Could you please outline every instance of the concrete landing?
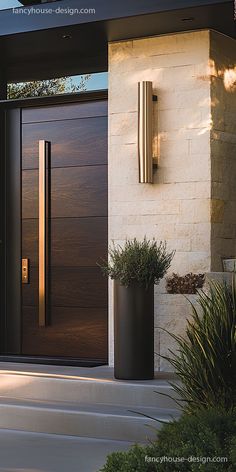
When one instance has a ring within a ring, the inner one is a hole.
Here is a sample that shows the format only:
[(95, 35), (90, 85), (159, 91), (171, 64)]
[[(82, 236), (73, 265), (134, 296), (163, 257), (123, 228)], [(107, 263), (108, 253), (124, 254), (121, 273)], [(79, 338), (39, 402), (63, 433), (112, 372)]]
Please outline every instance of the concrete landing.
[[(98, 380), (109, 381), (123, 382), (118, 380), (114, 378), (114, 370), (112, 367), (106, 366), (93, 367), (89, 368), (85, 367), (65, 366), (52, 365), (38, 364), (27, 363), (9, 362), (0, 362), (0, 373), (6, 373), (6, 372), (23, 374), (23, 373), (27, 374), (48, 376), (63, 377), (69, 378), (70, 377), (85, 379), (89, 379), (93, 378)], [(153, 385), (158, 385), (161, 380), (172, 380), (176, 379), (175, 374), (170, 372), (163, 372), (155, 371), (155, 377), (153, 380), (143, 381), (129, 381), (129, 383), (138, 383)]]
[(163, 394), (165, 394), (175, 397), (175, 393), (169, 384), (170, 374), (162, 374), (153, 380), (143, 381), (125, 381), (114, 379), (113, 369), (107, 366), (103, 367), (86, 368), (54, 366), (38, 365), (32, 364), (0, 363), (0, 397), (14, 398), (19, 399), (40, 400), (48, 402), (64, 402), (94, 404), (121, 405), (127, 407), (145, 406), (159, 408), (176, 409), (176, 403)]

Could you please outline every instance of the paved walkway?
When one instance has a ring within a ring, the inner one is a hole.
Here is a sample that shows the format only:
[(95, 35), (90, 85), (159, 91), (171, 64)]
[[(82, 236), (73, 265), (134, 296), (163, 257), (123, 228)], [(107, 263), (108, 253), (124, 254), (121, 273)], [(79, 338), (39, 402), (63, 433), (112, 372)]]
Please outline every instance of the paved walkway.
[(7, 430), (0, 430), (0, 472), (97, 472), (105, 462), (107, 454), (113, 451), (125, 449), (130, 445), (122, 441), (112, 441), (54, 435), (13, 431)]

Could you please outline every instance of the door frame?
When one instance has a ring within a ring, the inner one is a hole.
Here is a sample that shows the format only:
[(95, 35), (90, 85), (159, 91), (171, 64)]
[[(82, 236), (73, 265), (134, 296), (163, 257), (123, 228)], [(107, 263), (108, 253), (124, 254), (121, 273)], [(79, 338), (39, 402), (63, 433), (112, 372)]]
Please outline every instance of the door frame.
[(21, 192), (21, 159), (22, 141), (21, 136), (22, 132), (21, 113), (22, 108), (39, 107), (100, 100), (108, 100), (108, 90), (100, 91), (85, 92), (50, 96), (11, 100), (0, 100), (0, 107), (0, 194), (1, 201), (0, 206), (0, 316), (0, 361), (5, 361), (69, 365), (92, 366), (102, 364), (98, 360), (90, 361), (67, 358), (21, 355), (22, 325), (21, 321), (22, 313), (22, 285), (21, 281), (22, 237), (21, 233), (22, 229), (21, 219), (22, 215)]

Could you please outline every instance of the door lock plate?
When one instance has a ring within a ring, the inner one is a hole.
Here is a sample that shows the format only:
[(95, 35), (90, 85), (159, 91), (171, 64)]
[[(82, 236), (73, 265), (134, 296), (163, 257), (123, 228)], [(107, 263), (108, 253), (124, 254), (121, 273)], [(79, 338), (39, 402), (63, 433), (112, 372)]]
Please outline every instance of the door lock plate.
[(24, 284), (28, 284), (29, 282), (29, 259), (22, 259), (22, 283)]

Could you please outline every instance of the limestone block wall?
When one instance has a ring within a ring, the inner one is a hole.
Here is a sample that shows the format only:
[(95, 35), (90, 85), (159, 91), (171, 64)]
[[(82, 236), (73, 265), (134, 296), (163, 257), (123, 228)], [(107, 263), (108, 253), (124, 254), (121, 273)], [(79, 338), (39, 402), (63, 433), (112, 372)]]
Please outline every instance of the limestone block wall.
[[(167, 332), (173, 333), (178, 336), (184, 334), (186, 327), (186, 321), (191, 319), (192, 311), (192, 304), (199, 313), (201, 313), (201, 309), (198, 300), (198, 295), (167, 294), (164, 279), (155, 289), (155, 354), (155, 361), (156, 369), (167, 372), (169, 371), (173, 371), (173, 367), (171, 365), (163, 356), (170, 356), (169, 349), (171, 349), (174, 353), (178, 345), (175, 341)], [(221, 283), (225, 282), (230, 286), (232, 283), (232, 274), (224, 272), (210, 272), (205, 274), (205, 278), (204, 291), (209, 293), (209, 286), (212, 281), (216, 281)]]
[(154, 308), (155, 316), (155, 366), (156, 370), (165, 371), (172, 371), (173, 367), (161, 356), (169, 356), (169, 348), (174, 352), (176, 350), (177, 344), (173, 338), (168, 333), (173, 333), (176, 335), (183, 335), (186, 327), (186, 320), (191, 318), (192, 309), (191, 308), (191, 304), (197, 307), (197, 295), (189, 295), (185, 296), (181, 294), (167, 294), (164, 279), (155, 289), (155, 304)]
[(222, 271), (222, 257), (236, 257), (236, 41), (221, 34), (216, 32), (211, 32), (210, 41), (211, 88), (211, 105), (212, 115), (211, 148), (212, 198), (212, 232), (211, 236), (212, 256), (212, 271)]
[[(211, 119), (209, 59), (210, 37), (209, 31), (198, 31), (111, 43), (109, 47), (109, 240), (123, 244), (126, 238), (141, 238), (145, 236), (167, 241), (169, 249), (176, 249), (176, 254), (169, 272), (176, 271), (182, 274), (190, 271), (197, 272), (209, 272), (211, 264), (211, 228), (210, 219), (211, 205), (210, 201), (211, 195), (210, 133)], [(137, 136), (138, 110), (138, 83), (142, 80), (153, 80), (154, 93), (158, 94), (158, 103), (155, 109), (156, 144), (158, 152), (158, 169), (155, 174), (153, 185), (138, 183)], [(182, 295), (175, 296), (159, 293), (157, 288), (155, 300), (155, 347), (162, 352), (162, 346), (171, 346), (171, 339), (167, 343), (166, 336), (158, 331), (158, 326), (163, 323), (175, 331), (183, 330), (189, 306)], [(110, 363), (113, 364), (113, 289), (110, 281), (109, 303)], [(166, 368), (156, 357), (156, 368)]]

